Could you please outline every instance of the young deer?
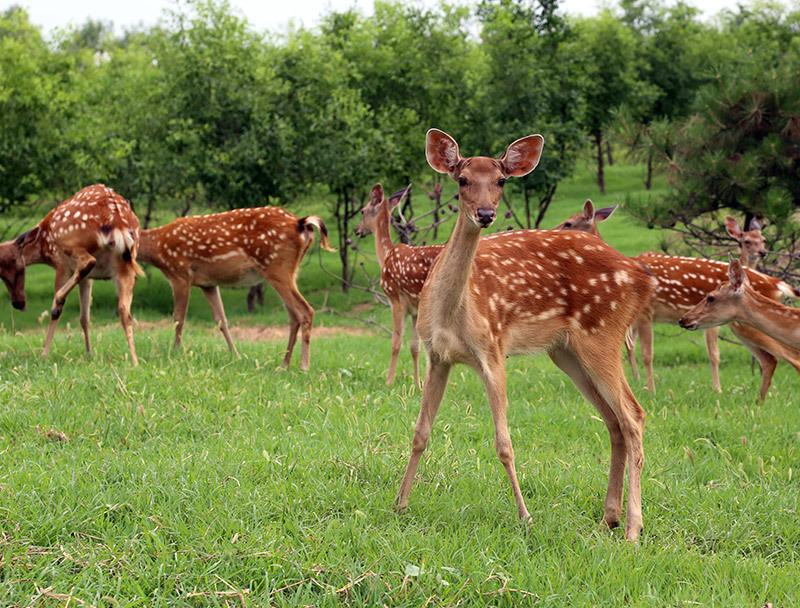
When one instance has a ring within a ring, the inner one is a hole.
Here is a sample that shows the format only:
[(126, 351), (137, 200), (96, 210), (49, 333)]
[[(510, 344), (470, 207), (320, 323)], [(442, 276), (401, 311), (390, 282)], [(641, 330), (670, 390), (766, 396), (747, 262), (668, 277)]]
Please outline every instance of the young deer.
[(729, 216), (726, 216), (725, 224), (727, 233), (739, 243), (740, 247), (740, 255), (741, 265), (745, 267), (754, 269), (758, 266), (758, 261), (766, 256), (767, 252), (765, 248), (765, 239), (761, 231), (761, 227), (758, 221), (754, 219), (750, 221), (748, 231), (742, 231), (736, 220)]
[[(652, 367), (653, 357), (653, 323), (675, 323), (707, 293), (715, 289), (726, 280), (726, 263), (714, 260), (666, 255), (653, 252), (646, 252), (633, 258), (645, 264), (659, 282), (650, 307), (636, 320), (649, 391), (655, 391)], [(777, 363), (777, 357), (784, 359), (800, 371), (800, 354), (758, 331), (736, 324), (731, 329), (760, 363), (762, 371), (760, 395), (763, 401), (770, 386)], [(785, 282), (748, 268), (747, 272), (754, 288), (766, 297), (777, 300), (784, 296), (798, 297), (797, 292)], [(719, 349), (717, 344), (718, 328), (713, 327), (706, 330), (706, 342), (712, 369), (713, 388), (718, 392), (722, 391), (719, 376)]]
[(315, 216), (300, 218), (278, 207), (242, 209), (202, 216), (183, 217), (163, 226), (141, 231), (139, 259), (160, 269), (171, 283), (174, 299), (175, 347), (180, 347), (191, 286), (199, 286), (203, 291), (230, 350), (238, 356), (229, 332), (219, 287), (249, 286), (265, 280), (275, 289), (288, 310), (290, 331), (283, 366), (289, 365), (299, 328), (302, 334), (301, 370), (309, 369), (310, 339), (314, 311), (298, 291), (296, 281), (299, 265), (314, 240), (314, 226), (320, 230), (322, 248), (333, 251), (322, 219)]
[(419, 338), (417, 330), (417, 312), (420, 294), (433, 262), (443, 249), (444, 245), (422, 246), (413, 246), (393, 243), (390, 230), (392, 210), (399, 204), (401, 197), (385, 199), (382, 187), (379, 183), (372, 188), (369, 202), (362, 210), (362, 220), (354, 231), (360, 238), (372, 233), (375, 237), (376, 254), (381, 268), (381, 287), (391, 302), (392, 316), (392, 335), (391, 356), (386, 385), (392, 385), (395, 379), (396, 367), (405, 329), (406, 317), (410, 315), (412, 323), (412, 339), (410, 347), (413, 363), (415, 384), (418, 390), (420, 386), (418, 358), (419, 354)]
[(800, 309), (785, 306), (753, 290), (743, 264), (731, 257), (728, 269), (729, 281), (710, 293), (679, 320), (681, 327), (690, 330), (702, 329), (736, 321), (761, 331), (793, 349), (800, 349)]
[(592, 200), (587, 200), (584, 204), (583, 211), (572, 215), (565, 221), (553, 228), (555, 230), (576, 230), (590, 233), (601, 238), (596, 223), (604, 221), (610, 217), (616, 209), (617, 205), (601, 208), (595, 210)]
[(134, 343), (130, 306), (136, 276), (143, 274), (136, 261), (139, 233), (139, 221), (126, 200), (105, 185), (97, 184), (83, 189), (51, 210), (37, 225), (14, 240), (0, 244), (0, 276), (8, 288), (14, 308), (25, 310), (26, 300), (24, 286), (26, 266), (39, 263), (47, 264), (55, 269), (55, 294), (50, 315), (50, 320), (42, 355), (47, 357), (67, 295), (78, 284), (80, 297), (80, 320), (87, 352), (91, 353), (89, 329), (92, 279), (115, 279), (118, 301), (118, 314), (125, 333), (134, 366), (138, 364)]
[(427, 444), (451, 369), (458, 362), (474, 368), (485, 384), (495, 425), (495, 449), (510, 481), (520, 518), (529, 518), (515, 471), (514, 452), (508, 431), (505, 356), (545, 350), (601, 414), (610, 432), (611, 462), (604, 522), (614, 528), (621, 519), (625, 465), (629, 466), (626, 538), (634, 542), (642, 529), (640, 480), (644, 457), (642, 442), (645, 414), (627, 384), (617, 353), (639, 309), (647, 304), (654, 286), (644, 269), (590, 234), (528, 230), (501, 233), (480, 239), (481, 230), (493, 223), (507, 177), (526, 175), (537, 166), (544, 140), (539, 134), (514, 141), (500, 159), (481, 157), (461, 158), (456, 141), (443, 132), (432, 128), (427, 135), (426, 157), (433, 170), (448, 174), (459, 183), (459, 213), (453, 233), (430, 273), (421, 293), (417, 328), (428, 357), (419, 416), (416, 423), (409, 462), (395, 501), (399, 511), (406, 509), (415, 472)]

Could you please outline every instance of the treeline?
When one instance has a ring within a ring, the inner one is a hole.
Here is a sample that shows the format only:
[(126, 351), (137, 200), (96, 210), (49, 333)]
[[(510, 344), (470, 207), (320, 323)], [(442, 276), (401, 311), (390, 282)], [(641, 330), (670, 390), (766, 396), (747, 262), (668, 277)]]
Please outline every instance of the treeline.
[[(10, 8), (0, 16), (0, 211), (47, 196), (64, 197), (90, 183), (105, 182), (132, 200), (145, 226), (159, 208), (183, 214), (194, 208), (231, 208), (276, 203), (291, 208), (296, 198), (312, 190), (326, 192), (343, 240), (369, 188), (378, 180), (400, 185), (420, 175), (426, 165), (422, 145), (427, 128), (434, 125), (456, 135), (466, 154), (502, 150), (512, 139), (536, 131), (548, 142), (540, 167), (527, 178), (511, 182), (509, 194), (516, 197), (515, 219), (522, 227), (539, 224), (560, 182), (573, 171), (578, 155), (591, 148), (601, 190), (610, 137), (625, 140), (651, 167), (670, 166), (670, 139), (661, 128), (692, 117), (697, 96), (748, 60), (766, 73), (775, 68), (796, 76), (800, 57), (800, 12), (777, 3), (760, 3), (701, 19), (697, 9), (681, 2), (667, 6), (653, 0), (626, 0), (592, 18), (567, 15), (556, 0), (483, 0), (469, 7), (444, 3), (434, 10), (415, 4), (376, 2), (372, 17), (353, 11), (328, 13), (317, 27), (278, 33), (256, 31), (223, 0), (188, 0), (152, 28), (115, 35), (111, 24), (92, 21), (47, 40), (22, 8)], [(346, 247), (340, 242), (346, 274)]]

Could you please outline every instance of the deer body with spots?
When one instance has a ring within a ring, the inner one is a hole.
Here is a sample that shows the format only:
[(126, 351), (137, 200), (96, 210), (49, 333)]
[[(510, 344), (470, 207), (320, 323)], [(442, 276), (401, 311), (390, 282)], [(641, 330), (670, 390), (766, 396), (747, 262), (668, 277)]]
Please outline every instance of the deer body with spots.
[(47, 356), (68, 294), (77, 284), (80, 294), (80, 319), (86, 351), (91, 354), (89, 329), (92, 279), (114, 279), (118, 296), (118, 314), (125, 333), (133, 365), (138, 363), (134, 344), (130, 307), (136, 276), (143, 274), (136, 261), (139, 238), (139, 222), (128, 201), (105, 185), (97, 184), (82, 189), (71, 198), (57, 205), (33, 228), (14, 240), (0, 244), (0, 275), (8, 288), (14, 308), (25, 310), (25, 267), (32, 264), (47, 264), (55, 269), (55, 294), (50, 314), (50, 320), (42, 356)]
[(141, 232), (140, 260), (158, 267), (170, 282), (174, 296), (175, 346), (180, 346), (188, 307), (190, 288), (198, 285), (203, 291), (230, 350), (237, 353), (229, 331), (219, 290), (219, 286), (230, 287), (250, 286), (266, 280), (280, 296), (288, 311), (290, 328), (289, 339), (283, 363), (288, 367), (299, 329), (302, 336), (301, 369), (308, 370), (310, 362), (310, 337), (314, 314), (313, 310), (297, 289), (296, 279), (299, 266), (314, 239), (314, 227), (320, 231), (323, 248), (333, 252), (324, 223), (316, 216), (299, 218), (277, 206), (236, 210), (208, 215), (179, 218), (168, 224)]
[(729, 281), (710, 293), (679, 320), (681, 327), (691, 330), (702, 329), (736, 321), (756, 329), (794, 349), (800, 349), (800, 309), (785, 306), (761, 294), (753, 288), (750, 277), (740, 260), (731, 259), (728, 268)]
[(646, 305), (655, 286), (643, 268), (590, 234), (547, 231), (517, 231), (480, 238), (481, 229), (493, 223), (506, 178), (530, 173), (538, 162), (543, 143), (541, 136), (529, 136), (511, 144), (502, 158), (461, 157), (456, 141), (446, 134), (433, 128), (427, 135), (427, 159), (433, 170), (448, 174), (459, 183), (459, 213), (453, 233), (426, 280), (419, 303), (418, 330), (428, 358), (419, 416), (416, 424), (408, 466), (397, 495), (397, 508), (402, 511), (407, 505), (413, 479), (428, 440), (453, 364), (462, 363), (473, 368), (485, 384), (495, 426), (495, 449), (509, 479), (521, 519), (529, 517), (516, 475), (513, 447), (508, 430), (505, 361), (507, 355), (545, 351), (601, 414), (610, 434), (611, 462), (603, 521), (612, 528), (621, 521), (625, 469), (628, 464), (628, 504), (624, 532), (630, 541), (636, 540), (642, 528), (640, 482), (644, 456), (642, 443), (645, 415), (626, 382), (619, 355), (624, 339), (640, 308)]
[(391, 386), (395, 379), (397, 363), (405, 329), (406, 318), (410, 315), (412, 323), (412, 339), (410, 347), (413, 364), (415, 386), (420, 389), (419, 366), (419, 338), (416, 326), (420, 294), (433, 262), (443, 249), (444, 245), (416, 246), (394, 243), (391, 237), (391, 214), (402, 198), (385, 199), (382, 186), (378, 184), (371, 189), (369, 203), (362, 210), (362, 219), (355, 231), (357, 236), (364, 237), (372, 233), (375, 239), (376, 253), (381, 270), (381, 286), (390, 301), (392, 313), (392, 334), (391, 355), (386, 384)]

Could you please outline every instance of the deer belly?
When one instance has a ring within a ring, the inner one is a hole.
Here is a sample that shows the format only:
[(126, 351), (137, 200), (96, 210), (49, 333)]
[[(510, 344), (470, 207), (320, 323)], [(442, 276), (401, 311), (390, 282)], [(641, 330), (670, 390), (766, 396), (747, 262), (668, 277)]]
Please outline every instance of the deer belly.
[(262, 282), (265, 280), (263, 275), (255, 268), (246, 268), (238, 267), (234, 264), (227, 265), (221, 264), (211, 268), (193, 268), (194, 285), (205, 286), (248, 287)]

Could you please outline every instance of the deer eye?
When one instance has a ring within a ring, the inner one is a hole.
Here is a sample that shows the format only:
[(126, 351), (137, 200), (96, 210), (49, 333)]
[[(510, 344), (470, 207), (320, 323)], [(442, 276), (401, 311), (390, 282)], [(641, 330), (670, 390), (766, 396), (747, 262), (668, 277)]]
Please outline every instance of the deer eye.
[(502, 178), (498, 180), (498, 186), (502, 188), (506, 182), (507, 180), (504, 178)]
[(465, 186), (467, 185), (467, 181), (466, 178), (462, 177), (459, 177), (457, 181), (460, 186)]
[(715, 300), (714, 296), (709, 295), (707, 298), (707, 302), (709, 303), (713, 303)]
[(570, 223), (572, 222), (565, 222), (564, 227), (566, 228), (570, 228), (572, 224)]

